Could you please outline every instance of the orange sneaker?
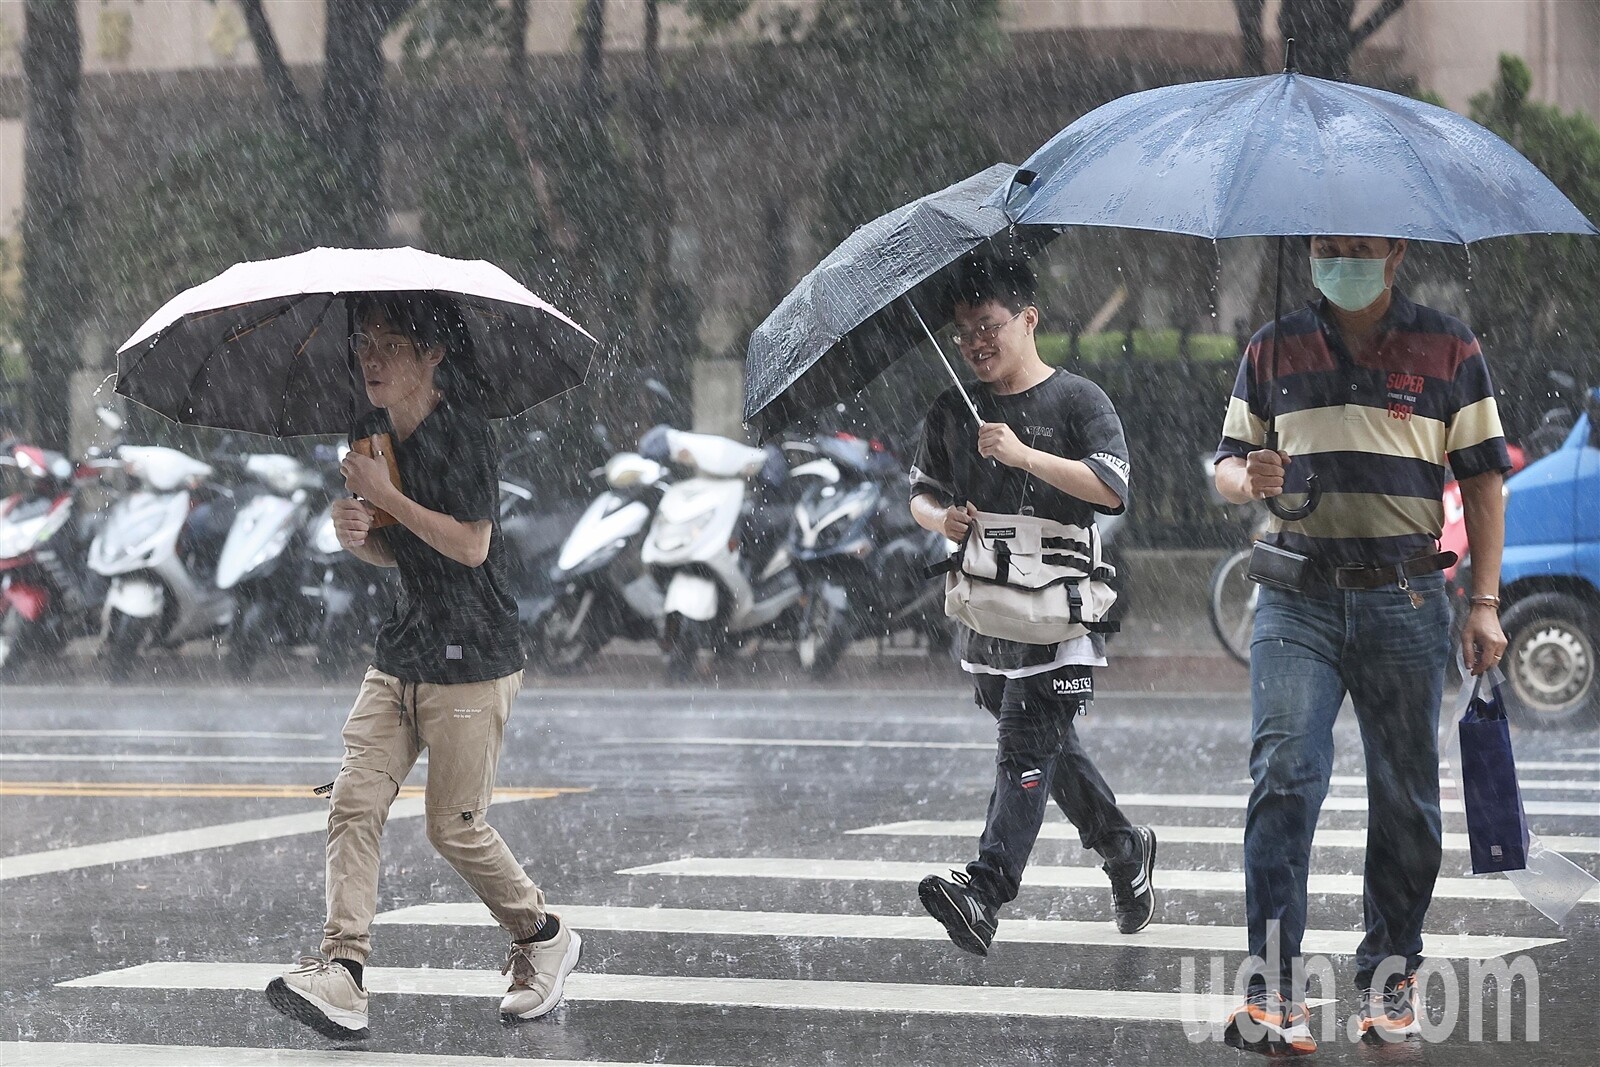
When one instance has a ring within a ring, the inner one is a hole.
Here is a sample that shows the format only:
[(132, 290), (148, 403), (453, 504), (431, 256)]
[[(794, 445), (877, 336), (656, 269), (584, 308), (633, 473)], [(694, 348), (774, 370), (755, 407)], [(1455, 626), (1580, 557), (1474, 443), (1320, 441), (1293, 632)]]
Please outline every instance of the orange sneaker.
[(1397, 1040), (1421, 1033), (1416, 975), (1412, 974), (1388, 984), (1386, 988), (1368, 988), (1362, 992), (1362, 1005), (1358, 1015), (1359, 1032), (1364, 1037), (1370, 1036), (1391, 1040)]
[(1264, 992), (1252, 994), (1232, 1015), (1225, 1028), (1224, 1041), (1229, 1047), (1270, 1056), (1293, 1056), (1312, 1055), (1318, 1047), (1309, 1027), (1309, 1015), (1304, 1003), (1290, 1002), (1280, 994)]

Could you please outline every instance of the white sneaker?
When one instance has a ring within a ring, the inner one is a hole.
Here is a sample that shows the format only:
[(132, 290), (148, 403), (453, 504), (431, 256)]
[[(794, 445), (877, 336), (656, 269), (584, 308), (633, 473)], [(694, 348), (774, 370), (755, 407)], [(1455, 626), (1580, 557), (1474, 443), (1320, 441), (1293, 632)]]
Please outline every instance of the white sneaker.
[(555, 936), (547, 941), (524, 944), (513, 943), (502, 973), (512, 974), (512, 982), (500, 1006), (501, 1014), (525, 1020), (536, 1018), (553, 1010), (561, 1002), (565, 979), (575, 967), (581, 954), (581, 937), (563, 922)]
[(350, 970), (319, 955), (300, 956), (298, 964), (270, 983), (265, 991), (269, 1004), (281, 1013), (336, 1041), (359, 1041), (368, 1038), (368, 1013), (369, 995), (355, 980)]

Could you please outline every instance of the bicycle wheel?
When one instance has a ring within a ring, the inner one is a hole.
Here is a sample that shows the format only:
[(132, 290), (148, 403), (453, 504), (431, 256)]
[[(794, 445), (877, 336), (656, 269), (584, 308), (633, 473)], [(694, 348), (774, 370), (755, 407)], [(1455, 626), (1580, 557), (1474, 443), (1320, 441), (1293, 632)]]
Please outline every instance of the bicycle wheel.
[(1241, 664), (1248, 665), (1255, 613), (1259, 595), (1259, 587), (1246, 576), (1252, 551), (1244, 549), (1222, 559), (1214, 570), (1210, 584), (1209, 615), (1214, 633), (1229, 655)]

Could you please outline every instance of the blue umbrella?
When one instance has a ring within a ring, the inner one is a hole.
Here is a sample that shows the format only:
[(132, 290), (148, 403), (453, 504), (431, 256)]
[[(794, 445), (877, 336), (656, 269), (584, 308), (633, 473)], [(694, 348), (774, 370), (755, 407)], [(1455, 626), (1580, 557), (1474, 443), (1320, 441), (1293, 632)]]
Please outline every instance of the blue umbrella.
[[(1020, 227), (1103, 226), (1180, 233), (1212, 238), (1278, 235), (1278, 299), (1273, 321), (1280, 319), (1283, 235), (1352, 234), (1462, 244), (1493, 237), (1537, 233), (1600, 234), (1593, 224), (1529, 161), (1491, 131), (1446, 109), (1376, 89), (1312, 77), (1294, 71), (1292, 40), (1287, 69), (1279, 75), (1175, 85), (1133, 94), (1103, 105), (1069, 125), (1025, 161), (1009, 187), (991, 198)], [(1291, 520), (1309, 515), (1320, 495), (1313, 481), (1307, 504), (1295, 510), (1269, 500), (1274, 513)], [(1269, 416), (1267, 446), (1276, 448), (1276, 432)]]
[(1598, 234), (1596, 228), (1533, 164), (1491, 131), (1446, 109), (1381, 90), (1289, 72), (1272, 76), (1183, 84), (1131, 94), (1099, 107), (1065, 128), (1024, 162), (1013, 185), (991, 199), (1018, 225), (1119, 227), (1188, 234), (1215, 239), (1252, 236), (1352, 234), (1460, 244), (1515, 234), (1551, 233)]

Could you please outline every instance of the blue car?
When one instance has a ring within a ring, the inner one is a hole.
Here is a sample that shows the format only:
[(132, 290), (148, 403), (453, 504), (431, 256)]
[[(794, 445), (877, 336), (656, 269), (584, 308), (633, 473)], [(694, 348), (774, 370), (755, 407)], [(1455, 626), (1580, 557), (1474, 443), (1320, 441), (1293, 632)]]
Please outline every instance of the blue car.
[(1507, 481), (1506, 545), (1502, 573), (1502, 625), (1510, 643), (1502, 664), (1515, 697), (1509, 709), (1519, 724), (1538, 728), (1579, 728), (1600, 720), (1600, 689), (1596, 683), (1596, 653), (1600, 643), (1600, 389), (1596, 389), (1560, 447), (1517, 473)]

